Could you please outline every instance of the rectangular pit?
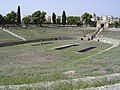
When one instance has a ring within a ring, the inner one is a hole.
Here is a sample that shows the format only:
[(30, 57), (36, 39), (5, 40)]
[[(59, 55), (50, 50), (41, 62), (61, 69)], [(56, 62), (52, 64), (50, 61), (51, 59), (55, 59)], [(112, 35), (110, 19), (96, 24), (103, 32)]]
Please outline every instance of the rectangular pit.
[(90, 47), (86, 48), (82, 50), (81, 50), (77, 52), (83, 53), (96, 48), (97, 47)]

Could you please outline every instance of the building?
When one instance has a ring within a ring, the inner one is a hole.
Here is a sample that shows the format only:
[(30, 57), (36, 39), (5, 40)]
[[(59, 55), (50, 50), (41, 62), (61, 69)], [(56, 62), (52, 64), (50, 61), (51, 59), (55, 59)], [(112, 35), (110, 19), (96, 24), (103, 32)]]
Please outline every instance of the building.
[[(46, 19), (47, 22), (49, 23), (53, 23), (52, 16), (47, 16)], [(62, 23), (62, 16), (56, 16), (56, 21), (58, 17), (59, 19), (60, 17), (60, 23)]]
[(97, 27), (100, 28), (105, 28), (106, 29), (110, 27), (110, 25), (114, 23), (115, 22), (119, 22), (120, 20), (120, 18), (116, 18), (118, 17), (114, 18), (113, 16), (96, 16), (96, 14), (92, 14), (94, 21), (98, 22), (97, 23)]
[(46, 20), (48, 23), (52, 23), (52, 19), (51, 16), (47, 16), (46, 19)]
[(97, 20), (97, 27), (101, 28), (105, 28), (105, 29), (109, 27), (109, 23), (108, 18), (107, 16), (103, 16), (101, 17), (97, 17), (96, 22)]

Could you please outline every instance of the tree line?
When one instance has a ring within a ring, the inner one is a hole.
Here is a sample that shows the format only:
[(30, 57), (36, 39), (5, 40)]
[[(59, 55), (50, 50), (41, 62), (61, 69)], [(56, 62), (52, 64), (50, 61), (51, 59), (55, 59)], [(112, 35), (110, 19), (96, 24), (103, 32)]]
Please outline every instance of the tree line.
[(6, 14), (6, 16), (2, 16), (4, 15), (0, 14), (0, 25), (9, 25), (13, 26), (16, 25), (20, 26), (21, 22), (21, 17), (20, 6), (18, 6), (17, 12), (13, 11), (11, 11), (11, 12)]
[[(53, 24), (62, 24), (65, 25), (66, 24), (66, 19), (67, 19), (66, 12), (64, 10), (62, 14), (62, 17), (59, 16), (56, 18), (56, 14), (54, 12), (52, 13), (52, 22)], [(62, 20), (61, 19), (62, 18)], [(62, 22), (61, 22), (62, 21)]]
[[(38, 26), (42, 26), (42, 24), (48, 24), (47, 19), (46, 21), (46, 17), (45, 19), (47, 13), (45, 11), (41, 11), (39, 10), (32, 13), (32, 15), (30, 15), (26, 16), (21, 19), (21, 13), (20, 6), (18, 6), (17, 11), (18, 12), (12, 11), (9, 13), (7, 13), (4, 17), (1, 13), (0, 16), (0, 27), (1, 25), (4, 26), (2, 25), (13, 26), (20, 26), (21, 24), (21, 23), (25, 25), (34, 24)], [(72, 25), (81, 25), (85, 24), (86, 26), (88, 25), (92, 26), (92, 25), (96, 23), (92, 21), (91, 22), (92, 15), (88, 13), (84, 13), (81, 17), (79, 16), (69, 16), (67, 17), (66, 13), (64, 10), (61, 16), (57, 16), (54, 11), (52, 14), (52, 18), (51, 16), (52, 22), (52, 24), (57, 25), (55, 24), (67, 25), (65, 24)], [(82, 21), (81, 19), (82, 17)]]

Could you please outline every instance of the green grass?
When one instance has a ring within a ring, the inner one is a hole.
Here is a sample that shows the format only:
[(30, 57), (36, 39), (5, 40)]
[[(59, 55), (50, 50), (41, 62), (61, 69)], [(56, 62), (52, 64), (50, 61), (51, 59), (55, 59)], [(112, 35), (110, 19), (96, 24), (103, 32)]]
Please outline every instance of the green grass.
[[(120, 58), (119, 60), (120, 52), (120, 46), (117, 47), (101, 54), (90, 58), (85, 59), (81, 59), (86, 57), (97, 53), (105, 49), (110, 47), (111, 45), (103, 43), (90, 41), (90, 42), (85, 41), (63, 40), (59, 40), (55, 41), (48, 41), (44, 42), (41, 46), (41, 42), (18, 45), (5, 47), (1, 47), (0, 50), (0, 85), (19, 84), (26, 84), (42, 82), (46, 81), (54, 81), (67, 79), (70, 80), (74, 78), (79, 78), (89, 76), (98, 76), (110, 74), (115, 73), (119, 73), (120, 71)], [(79, 37), (85, 34), (94, 32), (92, 31), (94, 30), (87, 31), (89, 30), (83, 30), (80, 28), (72, 28), (68, 27), (62, 28), (49, 28), (42, 27), (38, 28), (11, 28), (10, 30), (15, 33), (27, 39), (38, 39), (48, 37), (46, 38), (53, 37), (60, 37), (58, 36), (65, 37)], [(82, 88), (98, 86), (116, 83), (120, 81), (110, 81), (112, 82), (102, 80), (103, 81), (96, 82), (91, 85), (86, 84), (88, 83), (80, 82), (76, 84), (69, 83), (65, 84), (60, 84), (54, 87), (53, 86), (53, 90), (60, 90), (64, 89), (66, 90), (70, 89), (72, 90)], [(53, 50), (53, 48), (64, 45), (69, 44), (76, 43), (76, 42), (80, 43), (80, 45), (61, 50)], [(15, 39), (16, 40), (15, 38), (10, 36), (6, 37), (7, 34), (5, 32), (1, 31), (0, 30), (1, 33), (0, 38), (1, 36), (1, 41), (11, 41)], [(111, 37), (119, 39), (119, 33), (115, 32), (113, 33), (105, 31), (100, 34), (102, 34), (107, 37)], [(76, 52), (85, 48), (93, 46), (97, 47), (98, 48), (82, 53)], [(65, 72), (69, 71), (71, 70), (76, 71), (74, 75), (65, 74)], [(31, 90), (31, 88), (26, 89)]]
[[(85, 59), (84, 63), (89, 63), (90, 64), (87, 74), (88, 75), (92, 76), (93, 75), (101, 75), (101, 73), (106, 74), (119, 73), (120, 71), (120, 65), (119, 67), (120, 60), (119, 62), (120, 58), (119, 60), (120, 52), (119, 54), (120, 50), (120, 46), (117, 46), (119, 47), (110, 50), (99, 55), (100, 56), (95, 56), (91, 58), (87, 59), (88, 60), (90, 61), (86, 61)], [(91, 67), (92, 66), (96, 67), (95, 71), (94, 68), (92, 72), (93, 73), (89, 72), (89, 71)]]
[[(93, 66), (89, 67), (92, 64), (88, 62), (90, 61), (88, 60), (82, 60), (82, 58), (92, 55), (106, 48), (111, 47), (109, 46), (111, 45), (98, 42), (89, 42), (79, 41), (80, 45), (66, 49), (60, 50), (53, 50), (54, 47), (56, 47), (67, 44), (73, 43), (74, 42), (70, 40), (65, 40), (61, 41), (48, 41), (52, 43), (45, 44), (43, 44), (48, 42), (43, 42), (42, 46), (41, 44), (40, 46), (38, 41), (38, 43), (34, 43), (21, 45), (11, 46), (0, 48), (0, 83), (4, 85), (11, 84), (19, 84), (32, 83), (46, 81), (55, 81), (61, 79), (66, 79), (82, 77), (89, 76), (89, 75), (90, 71), (92, 73), (90, 75), (94, 75), (95, 76), (94, 72), (92, 71), (98, 68)], [(94, 49), (86, 52), (84, 54), (76, 52), (79, 50), (81, 50), (91, 46), (95, 46), (98, 47)], [(76, 72), (74, 77), (65, 74), (63, 73), (70, 70), (74, 70)], [(80, 64), (87, 67), (80, 67), (79, 64)], [(36, 46), (34, 46), (34, 44), (39, 44)], [(99, 74), (103, 74), (105, 73), (101, 73)]]
[[(54, 87), (50, 89), (52, 90), (75, 90), (79, 89), (77, 90), (81, 89), (93, 87), (98, 87), (102, 86), (109, 85), (113, 84), (118, 83), (120, 82), (120, 80), (112, 80), (110, 81), (105, 78), (103, 79), (92, 81), (92, 83), (88, 81), (89, 82), (79, 81), (76, 83), (71, 83), (73, 82), (69, 83), (63, 83), (53, 86)], [(41, 90), (42, 90), (42, 89), (41, 88)], [(45, 90), (45, 89), (44, 88), (44, 90)], [(46, 88), (46, 90), (47, 90), (47, 89)]]
[(109, 38), (120, 39), (120, 31), (103, 31), (99, 34), (102, 35), (105, 37)]
[(107, 78), (103, 78), (101, 79), (84, 81), (81, 80), (77, 82), (76, 83), (71, 81), (69, 82), (60, 83), (60, 82), (56, 84), (56, 83), (50, 87), (45, 87), (37, 85), (39, 86), (34, 86), (33, 84), (33, 87), (28, 87), (30, 86), (26, 87), (22, 87), (18, 89), (21, 90), (76, 90), (88, 88), (93, 87), (98, 87), (102, 86), (115, 84), (120, 82), (120, 80), (108, 80)]
[[(94, 30), (89, 30), (89, 31), (81, 29), (83, 28), (77, 27), (50, 27), (52, 28), (44, 27), (28, 28), (17, 27), (13, 27), (11, 28), (7, 28), (7, 29), (16, 34), (20, 35), (20, 36), (25, 38), (25, 39), (29, 40), (34, 39), (32, 40), (37, 39), (51, 38), (60, 37), (76, 37), (80, 36), (79, 37), (84, 35), (85, 34), (94, 32)], [(13, 36), (8, 33), (7, 33), (0, 29), (0, 42), (6, 42), (19, 41), (20, 39)]]
[(11, 31), (25, 38), (26, 39), (37, 39), (44, 38), (48, 37), (46, 38), (57, 37), (78, 37), (79, 35), (79, 37), (84, 35), (85, 34), (94, 32), (94, 30), (91, 30), (87, 31), (89, 30), (84, 30), (80, 27), (56, 27), (52, 28), (51, 26), (51, 28), (45, 27), (38, 27), (34, 28), (14, 28), (8, 29)]
[(7, 33), (0, 29), (0, 42), (9, 42), (14, 41), (18, 41), (21, 40)]

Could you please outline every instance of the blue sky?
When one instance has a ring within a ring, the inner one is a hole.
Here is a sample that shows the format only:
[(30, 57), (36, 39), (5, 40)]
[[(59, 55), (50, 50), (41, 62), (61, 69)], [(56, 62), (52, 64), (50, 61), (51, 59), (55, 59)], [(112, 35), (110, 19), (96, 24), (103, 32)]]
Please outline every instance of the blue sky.
[(33, 13), (34, 11), (38, 10), (45, 11), (47, 12), (47, 16), (51, 15), (53, 13), (51, 12), (55, 12), (57, 15), (61, 15), (62, 11), (65, 10), (68, 16), (72, 15), (81, 16), (84, 12), (88, 12), (92, 13), (94, 12), (98, 15), (109, 15), (118, 16), (119, 18), (120, 14), (120, 0), (1, 0), (0, 5), (0, 13), (4, 15), (9, 12), (13, 10), (16, 11), (18, 5), (20, 5), (21, 6), (22, 16), (28, 15)]

